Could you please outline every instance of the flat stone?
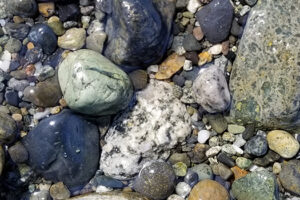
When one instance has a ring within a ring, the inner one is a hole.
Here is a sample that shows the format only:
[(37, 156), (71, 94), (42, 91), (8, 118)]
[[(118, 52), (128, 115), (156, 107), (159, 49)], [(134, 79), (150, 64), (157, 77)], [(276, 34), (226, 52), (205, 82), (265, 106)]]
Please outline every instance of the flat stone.
[[(300, 6), (300, 2), (289, 2), (266, 0), (258, 3), (251, 9), (246, 27), (238, 49), (237, 56), (232, 69), (230, 84), (233, 100), (230, 115), (233, 121), (239, 121), (245, 124), (251, 122), (263, 127), (273, 129), (296, 129), (300, 127), (299, 115), (300, 99), (299, 91), (300, 83), (298, 76), (300, 72), (299, 64), (300, 60), (298, 49), (300, 42), (299, 32), (300, 28), (297, 21), (300, 15), (296, 8)], [(256, 22), (258, 18), (262, 23)]]
[(165, 60), (159, 65), (159, 69), (157, 73), (155, 74), (155, 78), (161, 80), (171, 78), (171, 76), (181, 69), (184, 65), (185, 61), (185, 57), (183, 56), (179, 56), (178, 54), (174, 53), (169, 56), (168, 56), (166, 60)]
[(131, 99), (133, 91), (132, 90), (132, 86), (129, 78), (127, 74), (99, 53), (91, 50), (82, 49), (77, 51), (68, 54), (68, 55), (59, 66), (58, 73), (59, 82), (64, 98), (71, 109), (78, 112), (91, 115), (101, 115), (114, 114), (127, 107)]
[(174, 95), (172, 91), (173, 87), (169, 83), (153, 80), (151, 80), (147, 87), (136, 94), (137, 103), (133, 108), (129, 108), (124, 112), (114, 121), (107, 134), (105, 139), (106, 143), (102, 149), (102, 154), (100, 164), (100, 168), (107, 175), (119, 179), (127, 179), (132, 177), (139, 172), (145, 162), (152, 160), (156, 160), (160, 158), (166, 160), (169, 154), (165, 157), (163, 152), (167, 152), (185, 139), (191, 133), (191, 120), (186, 108)]
[(35, 15), (37, 11), (37, 5), (35, 0), (11, 0), (7, 1), (7, 11), (14, 15), (25, 17), (31, 17)]
[(151, 199), (157, 200), (161, 200), (165, 199), (170, 195), (171, 195), (174, 190), (175, 186), (175, 181), (176, 177), (174, 172), (171, 166), (164, 162), (157, 161), (153, 162), (145, 163), (144, 167), (142, 168), (134, 182), (134, 190), (146, 196)]
[(291, 158), (295, 156), (298, 152), (300, 147), (299, 142), (289, 133), (285, 131), (281, 130), (273, 130), (268, 133), (267, 138), (268, 144), (270, 149), (271, 149), (277, 153), (284, 158)]
[(77, 50), (81, 48), (85, 45), (86, 36), (86, 32), (85, 29), (81, 28), (72, 28), (68, 30), (67, 30), (64, 35), (60, 36), (57, 41), (59, 47), (63, 48), (64, 49), (73, 50), (73, 51)]
[(32, 168), (46, 179), (55, 182), (61, 181), (71, 190), (69, 191), (79, 190), (94, 176), (98, 166), (99, 152), (99, 134), (96, 126), (79, 116), (74, 114), (69, 110), (64, 110), (64, 111), (43, 120), (31, 131), (28, 134), (22, 141), (29, 153), (29, 163)]
[(114, 191), (110, 192), (107, 192), (99, 194), (97, 193), (92, 193), (78, 196), (68, 199), (71, 200), (117, 200), (115, 199), (122, 200), (149, 200), (149, 199), (138, 193), (134, 192), (127, 192)]
[(12, 117), (7, 114), (3, 112), (0, 112), (0, 142), (3, 143), (7, 144), (11, 143), (15, 139), (17, 132), (17, 127), (16, 123), (12, 118)]
[(226, 120), (223, 116), (222, 114), (207, 114), (206, 116), (205, 114), (205, 119), (206, 117), (213, 130), (220, 134), (221, 133), (222, 133), (226, 130), (227, 130), (228, 125)]
[(108, 36), (107, 44), (104, 50), (104, 55), (118, 65), (141, 66), (148, 66), (157, 63), (164, 55), (169, 43), (176, 1), (174, 0), (125, 0), (121, 1), (113, 0), (115, 1), (100, 2), (100, 6), (111, 9), (103, 9), (103, 11), (107, 13), (108, 20), (106, 24), (105, 31)]
[(234, 197), (238, 200), (255, 200), (259, 199), (270, 200), (279, 200), (279, 189), (274, 175), (271, 173), (265, 170), (261, 171), (257, 171), (250, 173), (243, 177), (239, 179), (234, 181), (232, 185), (232, 192)]
[(300, 195), (300, 161), (298, 160), (290, 160), (292, 161), (284, 162), (282, 165), (282, 170), (280, 171), (279, 178), (280, 182), (285, 189), (293, 193), (293, 194)]

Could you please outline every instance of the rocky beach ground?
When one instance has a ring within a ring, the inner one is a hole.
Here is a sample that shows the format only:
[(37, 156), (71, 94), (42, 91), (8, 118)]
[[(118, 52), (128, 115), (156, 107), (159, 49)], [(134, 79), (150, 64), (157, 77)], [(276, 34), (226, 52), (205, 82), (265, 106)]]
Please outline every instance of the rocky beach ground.
[(300, 12), (300, 1), (250, 0), (0, 0), (0, 199), (7, 200), (233, 200), (300, 200)]

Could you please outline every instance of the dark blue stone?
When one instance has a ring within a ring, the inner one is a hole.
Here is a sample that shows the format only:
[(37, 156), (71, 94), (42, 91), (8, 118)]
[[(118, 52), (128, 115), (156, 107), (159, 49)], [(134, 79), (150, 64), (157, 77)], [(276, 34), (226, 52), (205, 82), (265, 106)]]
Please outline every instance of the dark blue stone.
[(262, 156), (266, 154), (268, 150), (268, 144), (266, 138), (260, 135), (257, 135), (253, 137), (248, 141), (247, 141), (244, 147), (246, 153), (256, 156)]
[(38, 62), (42, 59), (43, 55), (43, 51), (41, 47), (37, 46), (32, 49), (28, 50), (27, 51), (25, 55), (26, 64), (24, 66), (31, 64), (34, 64)]
[(46, 179), (55, 182), (62, 181), (72, 191), (79, 190), (94, 176), (97, 169), (98, 168), (100, 147), (99, 146), (99, 136), (97, 126), (83, 119), (81, 116), (73, 114), (70, 110), (65, 110), (59, 114), (54, 115), (41, 121), (23, 140), (23, 143), (29, 153), (29, 164), (36, 172), (40, 174)]
[(16, 106), (17, 107), (19, 103), (19, 101), (18, 92), (14, 90), (11, 88), (6, 88), (5, 95), (4, 94), (5, 100), (8, 104), (9, 104), (13, 106)]
[(228, 192), (231, 186), (230, 182), (227, 181), (223, 179), (219, 176), (215, 176), (214, 180), (223, 186), (224, 186), (224, 187)]
[(7, 33), (12, 37), (17, 39), (22, 40), (26, 38), (30, 30), (30, 26), (26, 24), (7, 23), (4, 27)]
[(185, 182), (191, 186), (192, 187), (198, 183), (199, 182), (199, 178), (198, 174), (190, 169), (188, 169), (187, 173), (184, 178), (184, 182)]
[(196, 17), (198, 22), (199, 22), (202, 30), (204, 34), (208, 41), (212, 43), (218, 43), (223, 41), (228, 37), (230, 30), (233, 18), (233, 16), (234, 12), (233, 7), (229, 0), (214, 0), (211, 2), (196, 13)]
[(79, 19), (80, 15), (80, 10), (78, 5), (76, 4), (66, 4), (64, 5), (57, 5), (58, 9), (58, 13), (59, 17), (62, 22), (69, 21), (77, 21)]
[(20, 67), (20, 63), (17, 61), (12, 61), (10, 64), (9, 69), (10, 71), (14, 71), (18, 69)]
[(57, 38), (55, 34), (51, 28), (48, 25), (44, 24), (37, 24), (33, 26), (28, 36), (29, 41), (33, 42), (36, 45), (40, 45), (42, 48), (45, 54), (49, 54), (53, 53), (56, 49), (57, 45)]
[(57, 50), (44, 61), (43, 65), (49, 65), (54, 68), (56, 68), (61, 61), (62, 59), (62, 54), (64, 51), (63, 49), (59, 48)]
[(159, 62), (166, 52), (171, 36), (171, 32), (173, 17), (175, 10), (175, 2), (167, 0), (156, 1), (148, 0), (122, 0), (124, 1), (114, 0), (108, 1), (98, 0), (99, 8), (103, 8), (107, 14), (107, 20), (105, 30), (108, 36), (108, 39), (104, 51), (105, 56), (118, 65), (132, 66), (147, 66)]
[(93, 179), (94, 184), (92, 185), (101, 186), (99, 185), (103, 186), (116, 189), (121, 189), (125, 187), (125, 185), (120, 181), (110, 177), (102, 175), (103, 176), (98, 176)]
[(183, 87), (185, 83), (185, 78), (182, 76), (178, 75), (174, 75), (172, 79), (173, 82), (177, 85), (181, 87)]

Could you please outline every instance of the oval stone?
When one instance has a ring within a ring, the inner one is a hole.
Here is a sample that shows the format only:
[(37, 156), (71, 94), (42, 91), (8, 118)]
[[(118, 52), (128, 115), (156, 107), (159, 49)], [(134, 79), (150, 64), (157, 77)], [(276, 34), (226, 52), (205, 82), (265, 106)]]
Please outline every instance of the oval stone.
[(69, 107), (75, 111), (86, 114), (95, 115), (103, 115), (114, 114), (127, 107), (131, 99), (133, 92), (130, 80), (126, 73), (124, 72), (99, 53), (91, 50), (79, 50), (72, 53), (69, 53), (65, 60), (60, 64), (58, 72), (59, 83), (65, 99)]
[(23, 139), (23, 143), (29, 154), (29, 165), (46, 179), (55, 182), (59, 182), (61, 181), (72, 191), (82, 188), (95, 174), (98, 167), (99, 153), (99, 134), (96, 126), (79, 116), (74, 114), (69, 110), (65, 110), (59, 114), (55, 115), (43, 120)]
[(7, 3), (7, 8), (10, 13), (14, 15), (25, 17), (31, 17), (35, 15), (37, 11), (37, 5), (35, 0), (8, 0)]
[(291, 158), (295, 156), (299, 150), (300, 147), (298, 141), (289, 133), (285, 131), (281, 130), (274, 130), (270, 132), (269, 132), (267, 136), (267, 140), (269, 145), (269, 148), (276, 152), (277, 153), (284, 158)]

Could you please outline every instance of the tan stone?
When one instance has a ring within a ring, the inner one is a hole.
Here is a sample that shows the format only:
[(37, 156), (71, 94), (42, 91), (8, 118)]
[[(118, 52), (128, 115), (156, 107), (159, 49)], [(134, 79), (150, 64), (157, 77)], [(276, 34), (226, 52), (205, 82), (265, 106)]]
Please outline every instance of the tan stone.
[(46, 3), (39, 3), (38, 5), (38, 9), (41, 15), (45, 17), (49, 17), (53, 15), (55, 11), (55, 4), (52, 2), (48, 2)]
[(77, 50), (83, 47), (85, 43), (86, 37), (86, 33), (85, 29), (81, 28), (71, 28), (65, 32), (65, 34), (58, 38), (58, 46), (64, 49), (73, 50)]
[(62, 200), (66, 199), (70, 197), (70, 192), (67, 187), (62, 183), (64, 182), (59, 182), (54, 184), (53, 184), (50, 189), (50, 193), (51, 197), (57, 200)]
[(234, 176), (234, 180), (240, 179), (241, 178), (247, 175), (248, 173), (247, 171), (242, 169), (237, 166), (235, 166), (231, 168), (232, 173), (233, 171)]
[(193, 34), (195, 38), (199, 41), (203, 39), (204, 35), (204, 33), (202, 31), (201, 27), (197, 27), (193, 29)]
[(201, 66), (207, 63), (211, 62), (213, 57), (212, 56), (210, 53), (205, 51), (206, 52), (203, 52), (198, 55), (199, 59), (198, 65)]
[(212, 180), (206, 179), (207, 180), (203, 180), (196, 184), (192, 190), (188, 198), (188, 200), (229, 200), (229, 195), (226, 189), (221, 185), (217, 182)]
[(171, 76), (180, 70), (183, 66), (185, 61), (185, 57), (183, 56), (179, 56), (178, 54), (174, 53), (170, 55), (163, 63), (159, 65), (159, 69), (155, 76), (155, 78), (160, 80), (167, 79), (171, 78)]
[(291, 158), (295, 156), (299, 150), (300, 147), (298, 141), (289, 133), (285, 131), (281, 130), (272, 130), (274, 131), (270, 131), (267, 136), (267, 140), (269, 145), (269, 148), (277, 153), (284, 158)]

